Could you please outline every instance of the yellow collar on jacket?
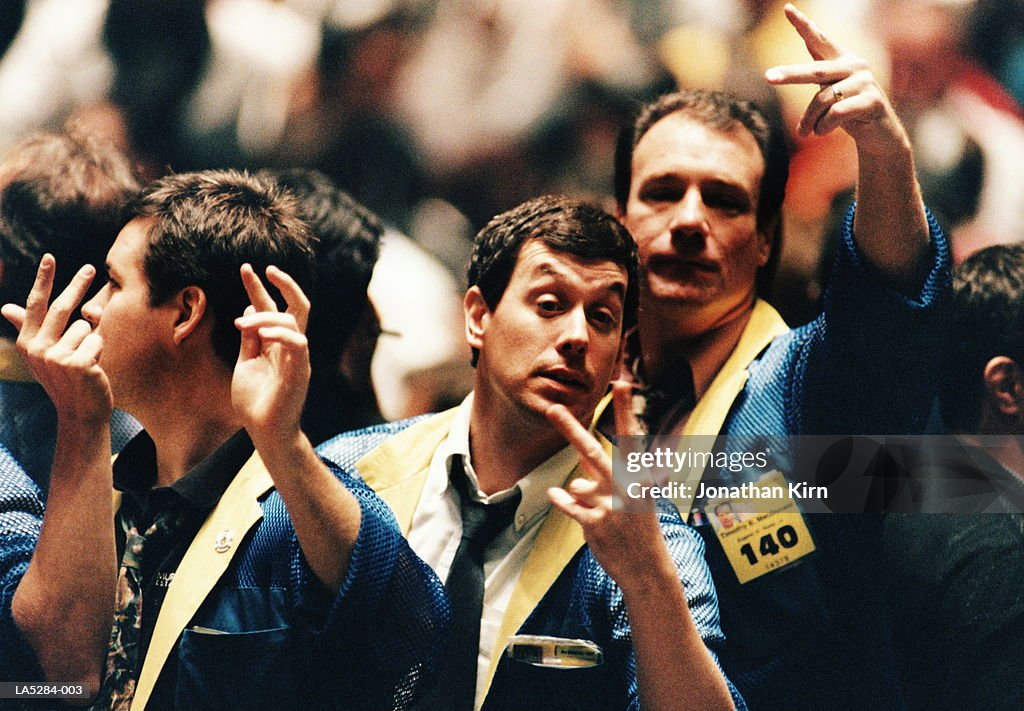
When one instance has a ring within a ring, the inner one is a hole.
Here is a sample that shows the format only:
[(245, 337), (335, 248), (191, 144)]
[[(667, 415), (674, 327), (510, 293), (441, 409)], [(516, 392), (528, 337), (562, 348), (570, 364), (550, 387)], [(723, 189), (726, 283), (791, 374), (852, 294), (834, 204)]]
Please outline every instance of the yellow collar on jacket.
[[(755, 303), (749, 320), (734, 349), (713, 380), (708, 389), (693, 409), (683, 429), (682, 436), (719, 434), (735, 400), (743, 390), (748, 378), (748, 368), (775, 338), (788, 332), (789, 327), (775, 309), (765, 301), (758, 299)], [(705, 467), (701, 464), (693, 467), (681, 477), (681, 491), (695, 492), (704, 472)], [(692, 497), (678, 497), (673, 501), (685, 518), (694, 502)], [(595, 422), (601, 417), (605, 409), (611, 406), (611, 393), (600, 402), (595, 415)]]
[[(447, 436), (455, 412), (454, 408), (416, 424), (391, 437), (357, 462), (356, 467), (364, 479), (394, 511), (403, 534), (407, 536), (426, 480), (433, 454)], [(509, 637), (516, 633), (566, 566), (585, 543), (581, 527), (572, 519), (553, 506), (545, 520), (516, 584), (509, 605), (504, 614), (491, 660), (485, 687), (489, 689)], [(569, 475), (566, 481), (585, 475), (578, 465)], [(601, 437), (602, 443), (609, 452), (611, 445)]]
[(4, 338), (0, 338), (0, 381), (15, 382), (35, 382), (30, 370), (13, 342)]
[(183, 631), (222, 576), (238, 551), (249, 530), (261, 520), (263, 515), (258, 499), (273, 487), (273, 482), (258, 454), (254, 453), (236, 475), (194, 538), (169, 585), (136, 686), (132, 707), (136, 711), (144, 709), (168, 657), (173, 651)]

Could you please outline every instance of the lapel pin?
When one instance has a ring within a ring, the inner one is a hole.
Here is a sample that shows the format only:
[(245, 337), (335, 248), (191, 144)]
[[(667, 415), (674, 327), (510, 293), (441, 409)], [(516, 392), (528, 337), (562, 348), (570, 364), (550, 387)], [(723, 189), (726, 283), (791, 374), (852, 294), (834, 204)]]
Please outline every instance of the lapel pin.
[(214, 543), (214, 550), (219, 553), (225, 553), (231, 548), (233, 541), (233, 536), (231, 530), (223, 530), (218, 535)]

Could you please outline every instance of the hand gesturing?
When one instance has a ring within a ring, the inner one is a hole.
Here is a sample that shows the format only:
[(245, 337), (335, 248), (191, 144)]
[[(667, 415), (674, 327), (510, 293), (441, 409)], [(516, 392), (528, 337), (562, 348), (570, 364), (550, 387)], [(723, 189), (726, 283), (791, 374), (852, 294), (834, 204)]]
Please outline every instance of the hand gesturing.
[(308, 344), (304, 334), (310, 307), (308, 299), (295, 281), (286, 273), (274, 266), (268, 267), (266, 274), (268, 280), (282, 292), (288, 309), (281, 313), (265, 286), (249, 264), (241, 266), (241, 276), (251, 304), (235, 323), (241, 332), (241, 346), (232, 381), (232, 403), (252, 437), (289, 435), (297, 432), (308, 386), (310, 367)]
[(906, 135), (889, 102), (865, 60), (845, 50), (825, 35), (817, 25), (791, 4), (785, 6), (786, 17), (801, 37), (815, 62), (774, 67), (766, 71), (765, 78), (771, 85), (816, 84), (821, 87), (809, 103), (798, 125), (798, 133), (803, 136), (813, 133), (822, 135), (841, 127), (853, 137), (859, 149), (875, 153), (882, 153), (907, 144)]
[(61, 418), (107, 424), (113, 407), (109, 380), (98, 362), (103, 345), (102, 339), (87, 321), (79, 319), (67, 326), (69, 320), (86, 293), (95, 275), (95, 268), (90, 265), (83, 266), (62, 293), (48, 305), (56, 270), (56, 263), (53, 255), (45, 254), (42, 259), (33, 285), (24, 308), (11, 304), (4, 305), (2, 311), (4, 317), (19, 329), (17, 346), (35, 378), (46, 391)]
[[(612, 461), (598, 440), (562, 405), (552, 405), (546, 412), (548, 419), (579, 453), (581, 466), (591, 478), (578, 478), (570, 482), (566, 489), (553, 488), (548, 491), (552, 503), (580, 524), (591, 551), (608, 574), (623, 588), (651, 573), (650, 562), (664, 556), (664, 546), (653, 499), (630, 499), (621, 483), (614, 480)], [(617, 435), (621, 437), (639, 434), (642, 430), (632, 413), (632, 386), (617, 380), (612, 385)], [(624, 505), (612, 505), (616, 499)]]

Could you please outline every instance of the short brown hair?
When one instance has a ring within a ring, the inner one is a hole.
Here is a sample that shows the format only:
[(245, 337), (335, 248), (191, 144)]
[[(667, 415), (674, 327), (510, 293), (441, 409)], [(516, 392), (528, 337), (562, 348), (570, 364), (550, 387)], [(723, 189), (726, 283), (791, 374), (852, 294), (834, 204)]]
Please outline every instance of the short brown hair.
[(152, 305), (161, 304), (185, 287), (197, 286), (203, 289), (213, 312), (214, 321), (212, 341), (215, 351), (224, 363), (232, 367), (238, 355), (240, 335), (234, 324), (249, 303), (239, 272), (242, 264), (249, 263), (262, 278), (267, 266), (274, 265), (290, 274), (308, 294), (313, 284), (313, 251), (308, 227), (299, 217), (294, 198), (282, 190), (270, 179), (232, 170), (211, 171), (171, 175), (156, 181), (146, 188), (132, 206), (133, 217), (154, 218), (149, 234), (144, 264)]

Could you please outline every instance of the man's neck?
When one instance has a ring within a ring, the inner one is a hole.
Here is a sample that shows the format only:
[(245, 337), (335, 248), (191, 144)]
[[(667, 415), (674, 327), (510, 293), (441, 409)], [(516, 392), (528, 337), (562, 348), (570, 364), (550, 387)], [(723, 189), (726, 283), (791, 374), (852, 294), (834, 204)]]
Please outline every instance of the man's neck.
[(510, 488), (567, 444), (542, 415), (522, 412), (506, 413), (503, 408), (478, 390), (474, 396), (470, 418), (469, 441), (472, 464), (482, 490), (487, 495)]
[(157, 456), (157, 486), (169, 486), (182, 477), (195, 466), (215, 451), (243, 426), (234, 414), (230, 404), (230, 380), (197, 378), (194, 382), (179, 388), (163, 389), (167, 397), (131, 413), (137, 417), (155, 444)]
[(645, 309), (645, 318), (641, 319), (639, 331), (644, 367), (650, 379), (655, 380), (668, 368), (681, 357), (686, 358), (693, 373), (695, 393), (698, 400), (706, 393), (712, 382), (732, 353), (740, 339), (753, 311), (753, 301), (727, 314), (709, 327), (702, 328), (691, 324), (674, 312), (662, 313), (656, 305)]
[(1015, 432), (990, 432), (983, 434), (972, 434), (960, 433), (956, 435), (961, 441), (981, 449), (1006, 469), (1018, 477), (1024, 479), (1024, 438)]

